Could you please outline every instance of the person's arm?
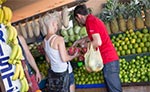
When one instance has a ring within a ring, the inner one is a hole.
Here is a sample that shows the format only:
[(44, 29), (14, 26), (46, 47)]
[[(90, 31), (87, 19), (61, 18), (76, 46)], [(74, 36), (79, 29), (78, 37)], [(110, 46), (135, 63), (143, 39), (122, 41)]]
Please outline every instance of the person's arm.
[(61, 59), (65, 62), (69, 61), (78, 56), (78, 52), (73, 55), (74, 56), (69, 55), (66, 49), (65, 44), (63, 37), (58, 37), (59, 44), (58, 45), (58, 49), (60, 53), (61, 57)]
[(41, 75), (38, 68), (32, 55), (27, 45), (25, 40), (22, 36), (18, 36), (22, 46), (25, 52), (26, 57), (27, 57), (28, 62), (30, 65), (34, 70), (36, 74), (36, 79), (39, 83), (41, 80)]
[[(50, 59), (48, 57), (46, 53), (45, 54), (45, 58), (48, 63), (50, 63)], [(42, 43), (42, 46), (44, 49), (45, 45), (44, 40)]]
[(96, 33), (92, 35), (93, 40), (91, 42), (94, 48), (95, 48), (102, 45), (102, 43), (100, 35), (97, 33)]
[(88, 36), (85, 37), (80, 39), (74, 42), (72, 46), (75, 46), (80, 45), (82, 48), (83, 46), (84, 45), (89, 41), (90, 41), (88, 37)]

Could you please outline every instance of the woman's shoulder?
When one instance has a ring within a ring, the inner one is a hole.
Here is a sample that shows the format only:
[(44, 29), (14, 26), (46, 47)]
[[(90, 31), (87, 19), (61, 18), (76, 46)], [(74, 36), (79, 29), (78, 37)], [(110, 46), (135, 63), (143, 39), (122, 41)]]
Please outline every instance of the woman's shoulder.
[(58, 35), (57, 36), (57, 40), (62, 41), (64, 41), (64, 38), (62, 36)]

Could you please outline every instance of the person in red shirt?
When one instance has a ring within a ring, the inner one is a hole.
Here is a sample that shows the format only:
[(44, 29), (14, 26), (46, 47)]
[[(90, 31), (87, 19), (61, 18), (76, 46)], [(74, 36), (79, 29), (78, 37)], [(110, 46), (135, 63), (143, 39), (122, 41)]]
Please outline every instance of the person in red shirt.
[(74, 16), (78, 23), (86, 27), (87, 32), (88, 36), (81, 39), (75, 42), (74, 45), (76, 44), (85, 45), (85, 43), (89, 40), (91, 44), (92, 44), (94, 48), (98, 48), (97, 47), (101, 50), (100, 51), (103, 61), (104, 65), (103, 72), (104, 77), (107, 90), (109, 91), (107, 92), (122, 92), (121, 82), (119, 76), (120, 69), (119, 64), (119, 58), (115, 49), (108, 34), (107, 30), (103, 22), (98, 18), (93, 15), (88, 13), (88, 9), (87, 9), (86, 5), (82, 4), (75, 7), (74, 12)]

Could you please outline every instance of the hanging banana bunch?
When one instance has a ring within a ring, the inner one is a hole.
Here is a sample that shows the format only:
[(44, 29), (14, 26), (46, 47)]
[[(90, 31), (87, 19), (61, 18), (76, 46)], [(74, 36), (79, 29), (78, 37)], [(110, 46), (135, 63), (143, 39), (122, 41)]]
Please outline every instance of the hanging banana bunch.
[(8, 0), (0, 0), (0, 5), (6, 2)]
[(6, 42), (11, 48), (12, 49), (9, 57), (8, 63), (11, 64), (15, 65), (15, 69), (14, 74), (12, 78), (12, 81), (14, 81), (18, 79), (20, 80), (21, 86), (20, 92), (27, 92), (29, 90), (29, 86), (26, 78), (25, 75), (21, 60), (23, 59), (22, 49), (19, 44), (18, 42), (17, 35), (18, 35), (17, 30), (14, 26), (11, 25), (12, 14), (12, 10), (9, 7), (5, 6), (1, 6), (1, 4), (5, 2), (7, 0), (0, 0), (0, 20), (0, 24), (4, 24), (6, 28), (7, 32), (7, 38)]
[(9, 7), (5, 6), (1, 6), (0, 9), (0, 23), (2, 23), (6, 25), (9, 25), (11, 21), (12, 17), (12, 11)]

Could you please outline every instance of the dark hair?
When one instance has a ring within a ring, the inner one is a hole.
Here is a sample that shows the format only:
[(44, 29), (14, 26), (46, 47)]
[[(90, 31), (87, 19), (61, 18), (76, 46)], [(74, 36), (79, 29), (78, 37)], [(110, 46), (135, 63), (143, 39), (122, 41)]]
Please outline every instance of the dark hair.
[(79, 5), (75, 7), (74, 12), (74, 17), (78, 16), (77, 15), (77, 14), (86, 15), (88, 14), (88, 10), (85, 4), (81, 4), (83, 5)]

